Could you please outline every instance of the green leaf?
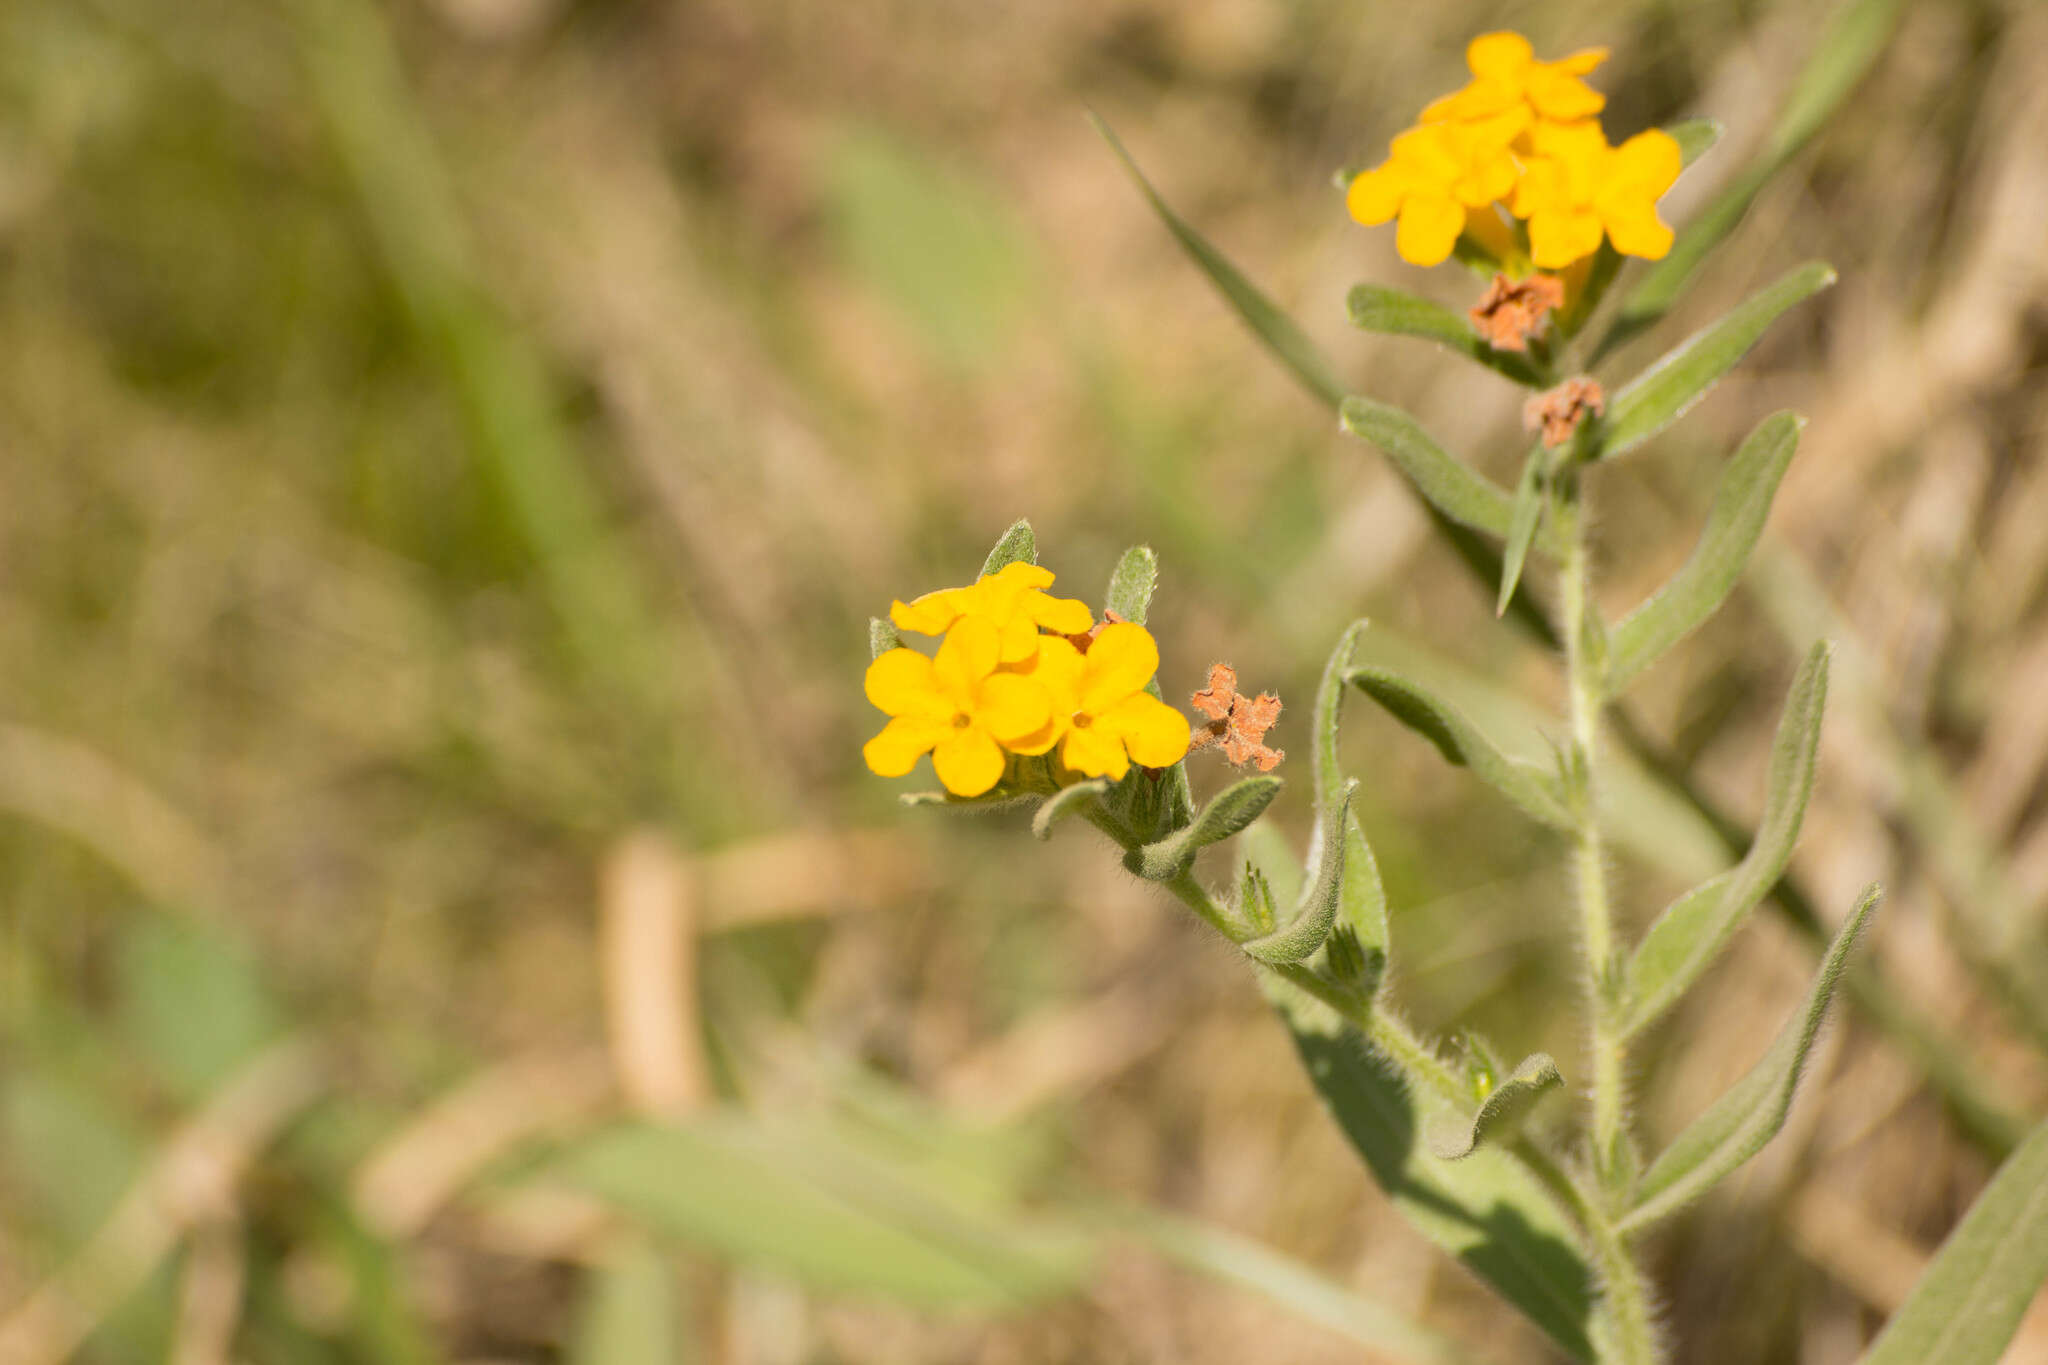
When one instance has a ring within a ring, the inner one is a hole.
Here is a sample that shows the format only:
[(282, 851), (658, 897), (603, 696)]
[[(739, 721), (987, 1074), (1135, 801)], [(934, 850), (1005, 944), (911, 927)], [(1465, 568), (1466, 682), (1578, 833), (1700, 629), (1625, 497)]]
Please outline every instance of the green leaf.
[(1398, 720), (1431, 741), (1451, 764), (1467, 767), (1537, 821), (1563, 830), (1574, 827), (1574, 819), (1554, 778), (1539, 767), (1507, 756), (1479, 731), (1459, 710), (1388, 670), (1368, 666), (1351, 670), (1347, 679), (1370, 695)]
[(1346, 781), (1336, 803), (1326, 813), (1319, 843), (1323, 851), (1318, 860), (1316, 877), (1303, 894), (1288, 924), (1267, 935), (1243, 943), (1244, 950), (1257, 960), (1273, 966), (1304, 962), (1323, 946), (1337, 920), (1342, 903), (1347, 842), (1340, 833), (1350, 820), (1350, 807), (1358, 783)]
[(1839, 11), (1795, 84), (1760, 159), (1678, 235), (1670, 253), (1653, 265), (1623, 306), (1614, 329), (1598, 349), (1603, 354), (1657, 322), (1681, 296), (1693, 271), (1741, 220), (1756, 195), (1826, 121), (1867, 72), (1888, 41), (1905, 0), (1853, 0)]
[(1881, 889), (1869, 887), (1832, 943), (1818, 971), (1802, 1010), (1788, 1023), (1756, 1066), (1687, 1127), (1651, 1165), (1639, 1183), (1635, 1205), (1620, 1224), (1623, 1233), (1635, 1233), (1695, 1200), (1759, 1151), (1782, 1128), (1805, 1062), (1850, 953), (1880, 899)]
[[(1382, 984), (1390, 947), (1386, 899), (1376, 860), (1354, 814), (1347, 814), (1342, 824), (1344, 849), (1340, 916), (1361, 954), (1361, 970), (1352, 984), (1368, 997)], [(1362, 619), (1351, 623), (1329, 656), (1320, 679), (1312, 717), (1312, 760), (1318, 819), (1307, 861), (1320, 864), (1323, 830), (1329, 826), (1328, 811), (1342, 800), (1346, 785), (1338, 761), (1339, 717), (1354, 650), (1368, 623)]]
[(1040, 840), (1048, 840), (1054, 823), (1082, 811), (1089, 802), (1106, 795), (1113, 785), (1105, 778), (1097, 778), (1066, 787), (1044, 801), (1035, 812), (1032, 823), (1033, 834)]
[(1666, 584), (1611, 630), (1606, 683), (1609, 696), (1619, 696), (1631, 680), (1709, 617), (1730, 594), (1764, 528), (1777, 489), (1793, 457), (1804, 422), (1796, 414), (1781, 412), (1764, 419), (1740, 446), (1722, 476), (1702, 534), (1691, 558)]
[(1262, 973), (1267, 992), (1289, 1028), (1301, 1059), (1327, 1108), (1395, 1206), (1423, 1234), (1520, 1309), (1574, 1360), (1593, 1359), (1590, 1334), (1596, 1312), (1595, 1280), (1571, 1218), (1529, 1172), (1504, 1151), (1486, 1147), (1455, 1163), (1433, 1155), (1421, 1135), (1444, 1104), (1420, 1078), (1408, 1076), (1329, 1009), (1275, 976)]
[(1613, 458), (1635, 448), (1690, 409), (1741, 359), (1775, 320), (1794, 305), (1835, 283), (1836, 273), (1825, 263), (1813, 262), (1795, 268), (1674, 348), (1614, 396), (1600, 434), (1603, 458)]
[(870, 617), (868, 636), (871, 661), (891, 650), (902, 646), (901, 638), (893, 624), (886, 619)]
[(1011, 563), (1020, 562), (1036, 565), (1037, 557), (1034, 533), (1027, 519), (1020, 518), (1003, 533), (987, 557), (981, 571), (982, 577), (994, 574)]
[(1526, 455), (1517, 489), (1506, 544), (1496, 610), (1496, 617), (1504, 615), (1519, 583), (1529, 547), (1539, 526), (1543, 503), (1543, 481), (1544, 449), (1540, 443)]
[(1525, 1059), (1484, 1097), (1476, 1113), (1468, 1116), (1445, 1113), (1429, 1129), (1429, 1144), (1434, 1155), (1443, 1160), (1459, 1160), (1469, 1157), (1484, 1144), (1505, 1142), (1545, 1095), (1564, 1084), (1564, 1079), (1554, 1060), (1546, 1053), (1536, 1053)]
[(1231, 837), (1252, 823), (1276, 797), (1284, 780), (1264, 774), (1242, 779), (1213, 797), (1186, 828), (1161, 840), (1127, 852), (1123, 861), (1127, 869), (1148, 880), (1169, 881), (1186, 870), (1200, 849)]
[(702, 1247), (723, 1258), (782, 1274), (824, 1291), (877, 1295), (923, 1307), (1001, 1308), (1071, 1290), (1089, 1273), (1093, 1246), (1086, 1241), (1037, 1231), (1013, 1211), (988, 1208), (910, 1167), (876, 1158), (825, 1129), (766, 1123), (725, 1112), (678, 1125), (620, 1124), (583, 1139), (534, 1174), (589, 1192), (649, 1228)]
[(580, 1308), (571, 1365), (677, 1365), (687, 1357), (681, 1343), (681, 1319), (677, 1278), (668, 1257), (644, 1238), (630, 1234), (619, 1238), (591, 1273)]
[(1656, 1020), (1698, 980), (1747, 916), (1779, 879), (1793, 851), (1814, 780), (1819, 736), (1827, 692), (1830, 652), (1825, 641), (1814, 645), (1792, 683), (1771, 750), (1763, 816), (1750, 849), (1739, 864), (1680, 897), (1652, 923), (1627, 966), (1622, 1036), (1631, 1037)]
[(1717, 143), (1723, 131), (1723, 125), (1717, 120), (1702, 117), (1682, 121), (1668, 126), (1663, 130), (1679, 144), (1683, 167), (1689, 167)]
[(1120, 559), (1113, 572), (1105, 599), (1107, 608), (1128, 622), (1144, 625), (1158, 576), (1157, 557), (1148, 545), (1131, 547)]
[(1946, 1240), (1912, 1292), (1861, 1360), (1861, 1365), (1997, 1365), (2048, 1272), (2048, 1123), (2043, 1123), (2015, 1149)]
[[(1430, 505), (1454, 522), (1504, 539), (1510, 534), (1514, 513), (1514, 499), (1505, 489), (1450, 456), (1427, 435), (1413, 417), (1399, 408), (1355, 395), (1342, 401), (1341, 419), (1344, 429), (1378, 446)], [(1552, 536), (1537, 541), (1546, 553), (1556, 554), (1558, 548)]]
[(187, 1099), (195, 1101), (208, 1094), (283, 1032), (284, 1017), (253, 954), (235, 938), (192, 922), (154, 916), (135, 920), (122, 935), (116, 960), (121, 1024), (129, 1039), (157, 1075)]
[(1175, 213), (1151, 185), (1108, 124), (1091, 111), (1089, 120), (1113, 151), (1151, 207), (1192, 260), (1205, 273), (1260, 341), (1312, 394), (1334, 409), (1345, 393), (1324, 356), (1297, 324), (1253, 286), (1228, 259)]
[(1371, 284), (1359, 284), (1348, 293), (1347, 305), (1351, 323), (1364, 330), (1386, 334), (1411, 336), (1431, 340), (1492, 369), (1516, 383), (1533, 388), (1546, 387), (1546, 379), (1522, 353), (1494, 349), (1482, 339), (1465, 316), (1452, 309), (1398, 290)]

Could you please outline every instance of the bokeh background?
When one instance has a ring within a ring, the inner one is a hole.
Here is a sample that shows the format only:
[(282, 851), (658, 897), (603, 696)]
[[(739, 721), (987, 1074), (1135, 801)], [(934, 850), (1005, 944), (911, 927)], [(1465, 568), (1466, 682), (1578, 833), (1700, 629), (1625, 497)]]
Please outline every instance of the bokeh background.
[[(1782, 163), (1670, 320), (1617, 358), (1624, 373), (1799, 260), (1833, 261), (1842, 283), (1786, 318), (1693, 416), (1598, 484), (1606, 605), (1624, 609), (1684, 558), (1727, 450), (1770, 409), (1812, 418), (1748, 588), (1631, 701), (1644, 748), (1738, 825), (1759, 809), (1763, 751), (1794, 661), (1821, 634), (1840, 650), (1820, 782), (1789, 898), (1832, 925), (1871, 878), (1891, 887), (1858, 999), (1828, 1034), (1786, 1133), (1650, 1251), (1684, 1362), (1850, 1362), (2048, 1093), (2048, 385), (2048, 10), (2027, 0), (1355, 5), (1328, 0), (1037, 0), (1030, 4), (788, 0), (7, 0), (0, 23), (0, 1350), (7, 1362), (1118, 1362), (1548, 1360), (1544, 1343), (1394, 1216), (1318, 1107), (1247, 971), (1077, 826), (1036, 844), (1017, 819), (907, 809), (859, 763), (866, 622), (893, 598), (965, 581), (1009, 521), (1028, 515), (1063, 589), (1093, 599), (1126, 544), (1155, 546), (1166, 695), (1181, 700), (1219, 658), (1289, 703), (1274, 740), (1295, 750), (1321, 658), (1348, 619), (1369, 614), (1368, 650), (1430, 676), (1503, 725), (1559, 698), (1553, 669), (1443, 547), (1392, 472), (1275, 367), (1176, 247), (1083, 115), (1104, 115), (1172, 203), (1300, 319), (1356, 390), (1408, 406), (1448, 446), (1511, 481), (1519, 395), (1425, 345), (1352, 332), (1343, 291), (1371, 279), (1465, 306), (1479, 285), (1454, 267), (1417, 272), (1345, 216), (1332, 172), (1371, 161), (1425, 99), (1458, 83), (1471, 34), (1517, 26), (1546, 54), (1606, 43), (1610, 131), (1711, 114), (1727, 130), (1665, 204), (1680, 224), (1759, 164)], [(1421, 1025), (1577, 1058), (1562, 850), (1363, 705), (1345, 740), (1394, 905), (1396, 996)], [(1664, 1138), (1750, 1064), (1800, 996), (1815, 948), (1772, 908), (1638, 1058), (1644, 1131)], [(1732, 856), (1697, 812), (1648, 779), (1625, 816), (1616, 873), (1634, 924)], [(1825, 116), (1801, 146), (1772, 141), (1788, 111)], [(2008, 1359), (2048, 1361), (2038, 1314)], [(1299, 781), (1276, 818), (1304, 831)]]

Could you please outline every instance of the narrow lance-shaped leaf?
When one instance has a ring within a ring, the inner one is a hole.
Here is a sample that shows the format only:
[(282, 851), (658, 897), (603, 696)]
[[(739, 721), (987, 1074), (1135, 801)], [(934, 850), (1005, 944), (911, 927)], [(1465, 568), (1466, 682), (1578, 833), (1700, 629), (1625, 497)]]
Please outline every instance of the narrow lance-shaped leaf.
[[(1353, 813), (1343, 820), (1344, 857), (1340, 915), (1354, 936), (1363, 961), (1356, 984), (1363, 994), (1371, 995), (1382, 981), (1390, 947), (1386, 899), (1375, 857)], [(1319, 865), (1328, 811), (1340, 801), (1346, 785), (1338, 763), (1339, 716), (1355, 644), (1368, 623), (1361, 619), (1349, 626), (1330, 655), (1320, 680), (1312, 717), (1312, 761), (1318, 821), (1309, 849), (1309, 862)]]
[(1539, 444), (1526, 455), (1517, 489), (1504, 554), (1502, 574), (1496, 605), (1496, 617), (1504, 615), (1519, 583), (1529, 547), (1539, 526), (1543, 502), (1543, 447)]
[(1469, 767), (1476, 775), (1537, 821), (1561, 829), (1573, 828), (1575, 822), (1553, 777), (1534, 765), (1507, 756), (1454, 707), (1386, 669), (1367, 667), (1351, 670), (1349, 680), (1377, 700), (1392, 716), (1431, 741), (1451, 764)]
[(1344, 784), (1337, 803), (1326, 812), (1320, 845), (1322, 849), (1314, 880), (1306, 888), (1289, 922), (1270, 934), (1244, 942), (1243, 949), (1257, 960), (1274, 966), (1303, 962), (1314, 954), (1329, 936), (1341, 905), (1346, 857), (1346, 841), (1340, 834), (1350, 817), (1350, 806), (1357, 784), (1353, 780)]
[[(1515, 500), (1507, 490), (1450, 456), (1403, 409), (1371, 399), (1356, 396), (1345, 399), (1340, 410), (1343, 428), (1380, 448), (1428, 503), (1453, 522), (1505, 539), (1510, 534)], [(1555, 554), (1559, 548), (1552, 537), (1542, 537), (1536, 543), (1548, 553)]]
[(1786, 1026), (1757, 1065), (1686, 1128), (1652, 1164), (1639, 1182), (1636, 1204), (1620, 1223), (1623, 1233), (1634, 1233), (1694, 1201), (1761, 1149), (1782, 1128), (1805, 1062), (1848, 958), (1882, 894), (1877, 886), (1867, 889), (1829, 948), (1802, 1009)]
[(2014, 1150), (1944, 1243), (1913, 1290), (1859, 1365), (1997, 1365), (2048, 1274), (2048, 1123), (2043, 1123)]
[(1175, 834), (1128, 852), (1123, 860), (1127, 869), (1148, 880), (1168, 881), (1185, 871), (1202, 848), (1230, 837), (1252, 823), (1272, 802), (1283, 784), (1280, 778), (1262, 775), (1242, 779), (1211, 799), (1188, 826)]
[(1149, 606), (1158, 578), (1157, 558), (1149, 546), (1139, 545), (1126, 551), (1113, 571), (1105, 601), (1107, 609), (1114, 612), (1125, 621), (1141, 625), (1145, 623)]
[(1091, 803), (1106, 794), (1113, 784), (1105, 778), (1098, 778), (1065, 787), (1042, 803), (1034, 814), (1032, 828), (1034, 835), (1041, 840), (1049, 839), (1053, 825), (1059, 821), (1081, 812)]
[(1478, 1150), (1482, 1144), (1505, 1142), (1544, 1096), (1564, 1084), (1564, 1079), (1554, 1060), (1546, 1053), (1536, 1053), (1525, 1059), (1484, 1097), (1475, 1114), (1461, 1115), (1447, 1112), (1429, 1127), (1429, 1140), (1432, 1153), (1444, 1160), (1462, 1160)]
[(1290, 1030), (1302, 1062), (1330, 1112), (1392, 1202), (1418, 1230), (1519, 1309), (1574, 1360), (1590, 1361), (1602, 1311), (1594, 1290), (1595, 1281), (1575, 1226), (1550, 1192), (1508, 1153), (1486, 1147), (1455, 1163), (1436, 1157), (1420, 1138), (1430, 1118), (1443, 1103), (1424, 1077), (1411, 1075), (1393, 1059), (1372, 1049), (1331, 1010), (1270, 974), (1263, 983)]
[(871, 660), (879, 657), (890, 650), (901, 647), (901, 639), (894, 625), (886, 619), (870, 617), (868, 634), (871, 656)]
[(1792, 853), (1812, 787), (1828, 683), (1829, 645), (1821, 641), (1812, 648), (1792, 683), (1771, 750), (1763, 817), (1751, 847), (1740, 864), (1680, 897), (1653, 922), (1627, 966), (1623, 1036), (1632, 1036), (1656, 1020), (1689, 989), (1726, 945), (1744, 919), (1782, 875)]
[(1795, 268), (1677, 346), (1613, 396), (1601, 434), (1603, 458), (1613, 458), (1635, 448), (1690, 409), (1741, 359), (1775, 320), (1793, 306), (1834, 283), (1837, 275), (1827, 264), (1815, 262)]
[(1545, 379), (1523, 353), (1496, 349), (1485, 342), (1465, 316), (1452, 309), (1399, 290), (1371, 284), (1361, 284), (1351, 289), (1346, 302), (1351, 323), (1365, 331), (1416, 337), (1433, 341), (1492, 369), (1516, 383), (1533, 388), (1544, 387)]
[(1108, 124), (1091, 112), (1090, 121), (1111, 148), (1163, 223), (1256, 335), (1311, 393), (1333, 408), (1341, 401), (1344, 391), (1324, 357), (1298, 325), (1251, 284), (1231, 262), (1174, 212), (1149, 182)]
[(1680, 149), (1682, 166), (1688, 168), (1717, 143), (1723, 131), (1723, 125), (1715, 119), (1701, 117), (1681, 121), (1668, 126), (1664, 131), (1676, 141)]
[(1777, 489), (1796, 449), (1804, 421), (1793, 413), (1781, 412), (1764, 419), (1738, 449), (1724, 472), (1702, 534), (1691, 558), (1669, 581), (1610, 631), (1606, 686), (1610, 696), (1618, 696), (1635, 677), (1710, 616), (1730, 594), (1764, 528)]
[(1742, 219), (1754, 197), (1825, 122), (1865, 75), (1890, 38), (1905, 0), (1852, 0), (1838, 12), (1794, 86), (1759, 160), (1679, 233), (1670, 253), (1654, 264), (1624, 303), (1614, 328), (1598, 349), (1601, 356), (1660, 320), (1682, 294), (1694, 270)]
[(983, 576), (994, 574), (1009, 564), (1016, 562), (1035, 564), (1037, 560), (1035, 535), (1027, 519), (1020, 518), (1007, 529), (989, 553), (981, 571)]

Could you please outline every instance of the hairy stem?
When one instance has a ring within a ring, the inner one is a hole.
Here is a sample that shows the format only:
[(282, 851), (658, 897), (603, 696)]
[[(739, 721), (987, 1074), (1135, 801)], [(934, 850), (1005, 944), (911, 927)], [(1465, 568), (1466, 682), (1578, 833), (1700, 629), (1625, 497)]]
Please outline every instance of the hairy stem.
[(1652, 1316), (1646, 1282), (1613, 1215), (1542, 1148), (1525, 1138), (1514, 1143), (1514, 1153), (1533, 1173), (1574, 1211), (1586, 1231), (1600, 1274), (1603, 1294), (1617, 1338), (1600, 1344), (1614, 1349), (1616, 1365), (1655, 1365), (1662, 1357)]
[(1591, 1030), (1590, 1056), (1593, 1087), (1593, 1143), (1596, 1169), (1610, 1194), (1619, 1193), (1626, 1169), (1621, 1156), (1626, 1143), (1624, 1043), (1616, 1026), (1611, 991), (1616, 955), (1596, 791), (1603, 692), (1590, 591), (1587, 537), (1578, 481), (1569, 469), (1560, 472), (1554, 506), (1567, 547), (1561, 582), (1563, 627), (1569, 691), (1570, 751), (1567, 759), (1577, 820), (1573, 863), (1580, 914), (1586, 1000)]

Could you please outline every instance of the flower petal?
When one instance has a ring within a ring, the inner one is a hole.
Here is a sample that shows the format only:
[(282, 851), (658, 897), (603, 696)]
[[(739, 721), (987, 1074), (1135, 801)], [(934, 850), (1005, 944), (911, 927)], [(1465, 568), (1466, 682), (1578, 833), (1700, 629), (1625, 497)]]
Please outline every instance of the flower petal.
[(863, 756), (871, 771), (886, 777), (902, 776), (911, 771), (919, 757), (952, 732), (952, 726), (921, 718), (899, 717), (892, 720), (863, 746)]
[(1590, 72), (1606, 60), (1611, 50), (1603, 46), (1581, 50), (1556, 61), (1545, 64), (1550, 68), (1567, 75), (1581, 76)]
[(977, 695), (973, 721), (1005, 746), (1014, 747), (1011, 741), (1028, 736), (1047, 725), (1052, 713), (1047, 691), (1039, 681), (1017, 673), (997, 673), (983, 681)]
[(1084, 657), (1078, 709), (1092, 715), (1102, 714), (1131, 694), (1141, 692), (1156, 672), (1160, 661), (1156, 644), (1145, 628), (1129, 623), (1118, 623), (1107, 626), (1093, 641)]
[(1093, 614), (1087, 604), (1078, 599), (1056, 598), (1042, 592), (1032, 592), (1026, 594), (1022, 605), (1030, 620), (1038, 626), (1065, 635), (1078, 634), (1086, 631), (1093, 625)]
[(1402, 200), (1410, 190), (1411, 178), (1392, 160), (1377, 168), (1360, 173), (1352, 181), (1347, 193), (1347, 207), (1353, 219), (1367, 226), (1377, 226), (1392, 220), (1398, 212)]
[(1090, 777), (1108, 777), (1120, 781), (1129, 770), (1129, 758), (1122, 743), (1092, 727), (1069, 729), (1061, 748), (1061, 760), (1067, 767)]
[(1119, 738), (1133, 760), (1147, 767), (1162, 768), (1178, 762), (1186, 755), (1191, 739), (1191, 731), (1187, 718), (1162, 701), (1142, 692), (1128, 698), (1097, 719), (1095, 727)]
[(950, 716), (952, 709), (938, 687), (931, 659), (915, 650), (900, 647), (884, 652), (871, 663), (865, 674), (864, 688), (868, 701), (890, 716)]
[(1576, 75), (1559, 71), (1552, 65), (1539, 64), (1529, 74), (1526, 90), (1529, 103), (1542, 117), (1558, 120), (1585, 119), (1598, 113), (1604, 108), (1605, 98)]
[(1627, 188), (1628, 192), (1654, 201), (1670, 189), (1683, 168), (1682, 152), (1676, 140), (1662, 130), (1652, 129), (1635, 135), (1616, 148), (1609, 172), (1612, 181)]
[(1397, 229), (1396, 251), (1403, 260), (1418, 266), (1435, 266), (1448, 258), (1465, 223), (1466, 208), (1446, 194), (1411, 195), (1403, 205)]
[(992, 575), (983, 576), (982, 582), (994, 581), (1004, 587), (1018, 590), (1031, 589), (1041, 589), (1055, 582), (1055, 574), (1041, 566), (1021, 560), (1009, 563)]
[(1658, 218), (1654, 205), (1647, 200), (1608, 206), (1602, 217), (1608, 236), (1617, 252), (1649, 260), (1659, 260), (1668, 253), (1675, 239), (1674, 231)]
[(1602, 234), (1602, 225), (1599, 216), (1590, 211), (1561, 208), (1532, 215), (1528, 222), (1532, 261), (1540, 268), (1558, 270), (1599, 249)]
[(1003, 773), (1006, 761), (1000, 748), (992, 737), (978, 726), (954, 731), (938, 743), (933, 752), (934, 767), (943, 785), (954, 795), (968, 797), (982, 795), (997, 784)]
[(971, 589), (953, 588), (927, 593), (907, 604), (899, 600), (891, 603), (890, 619), (900, 629), (930, 635), (943, 634), (972, 603)]
[(1036, 656), (1042, 636), (1027, 614), (1019, 613), (1010, 616), (1001, 623), (999, 630), (998, 660), (1001, 665), (1024, 665)]
[(933, 662), (936, 685), (958, 711), (972, 711), (975, 687), (997, 667), (999, 660), (999, 635), (996, 627), (983, 617), (969, 615), (960, 618), (948, 632)]
[(1476, 77), (1513, 80), (1533, 59), (1533, 48), (1527, 39), (1512, 31), (1495, 31), (1476, 36), (1468, 45), (1466, 53), (1468, 65)]

